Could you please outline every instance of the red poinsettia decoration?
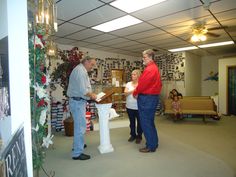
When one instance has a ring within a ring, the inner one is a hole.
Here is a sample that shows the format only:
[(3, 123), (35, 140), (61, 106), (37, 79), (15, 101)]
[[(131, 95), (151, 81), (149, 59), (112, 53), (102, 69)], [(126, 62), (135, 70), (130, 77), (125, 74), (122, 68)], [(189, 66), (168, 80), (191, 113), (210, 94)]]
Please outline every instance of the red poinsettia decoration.
[(66, 95), (66, 91), (68, 86), (69, 78), (70, 74), (75, 67), (79, 64), (81, 59), (83, 56), (83, 52), (79, 51), (78, 47), (75, 47), (70, 50), (67, 50), (59, 51), (59, 56), (63, 61), (63, 63), (59, 64), (53, 72), (52, 75), (52, 81), (55, 81), (59, 83), (63, 89), (63, 95), (67, 96)]
[(46, 83), (47, 79), (45, 75), (44, 74), (41, 78), (41, 81), (43, 85)]

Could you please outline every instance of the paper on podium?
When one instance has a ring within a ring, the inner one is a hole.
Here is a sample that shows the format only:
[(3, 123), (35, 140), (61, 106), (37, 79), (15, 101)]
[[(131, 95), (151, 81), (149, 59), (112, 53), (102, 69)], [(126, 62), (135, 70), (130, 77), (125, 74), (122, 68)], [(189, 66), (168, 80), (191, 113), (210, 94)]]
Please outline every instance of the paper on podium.
[(109, 88), (110, 89), (107, 89), (97, 94), (97, 99), (95, 101), (99, 104), (103, 104), (112, 103), (112, 95), (114, 92), (113, 90)]
[(102, 100), (101, 98), (106, 95), (104, 92), (101, 92), (97, 94), (96, 102), (97, 101), (98, 102)]

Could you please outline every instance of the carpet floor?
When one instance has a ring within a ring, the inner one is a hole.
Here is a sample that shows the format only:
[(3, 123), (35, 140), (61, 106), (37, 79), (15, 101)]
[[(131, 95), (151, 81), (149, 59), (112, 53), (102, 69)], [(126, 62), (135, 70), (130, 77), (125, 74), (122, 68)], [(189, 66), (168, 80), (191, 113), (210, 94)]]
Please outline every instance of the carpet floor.
[[(73, 137), (66, 137), (63, 132), (55, 132), (54, 143), (53, 147), (49, 148), (46, 153), (46, 159), (44, 167), (48, 171), (52, 170), (55, 171), (55, 177), (119, 177), (123, 176), (132, 177), (193, 177), (235, 177), (236, 165), (235, 161), (236, 153), (236, 142), (232, 143), (235, 139), (236, 132), (235, 128), (231, 130), (229, 127), (235, 127), (236, 118), (225, 118), (221, 121), (204, 123), (200, 120), (194, 121), (184, 121), (175, 123), (163, 117), (157, 117), (157, 125), (160, 142), (157, 151), (153, 153), (141, 153), (137, 150), (145, 145), (145, 139), (138, 145), (127, 141), (129, 134), (128, 121), (125, 120), (110, 122), (113, 127), (110, 131), (111, 142), (114, 148), (114, 152), (104, 154), (100, 154), (97, 148), (99, 145), (99, 131), (88, 132), (85, 139), (88, 146), (85, 150), (85, 153), (91, 155), (91, 159), (86, 161), (76, 161), (71, 159), (71, 148)], [(210, 148), (220, 148), (221, 145), (214, 147), (214, 143), (217, 142), (216, 138), (220, 138), (222, 143), (232, 141), (230, 145), (224, 144), (226, 149), (218, 149), (211, 152)], [(225, 130), (224, 134), (219, 137), (218, 132), (223, 126)], [(235, 133), (229, 137), (223, 137), (227, 134), (226, 130), (230, 134)], [(227, 150), (231, 153), (231, 157), (225, 157), (227, 154)], [(42, 177), (47, 175), (40, 171)], [(114, 128), (116, 123), (119, 128)], [(224, 155), (218, 155), (219, 152)], [(213, 134), (216, 135), (214, 140)], [(122, 121), (124, 125), (121, 127)]]

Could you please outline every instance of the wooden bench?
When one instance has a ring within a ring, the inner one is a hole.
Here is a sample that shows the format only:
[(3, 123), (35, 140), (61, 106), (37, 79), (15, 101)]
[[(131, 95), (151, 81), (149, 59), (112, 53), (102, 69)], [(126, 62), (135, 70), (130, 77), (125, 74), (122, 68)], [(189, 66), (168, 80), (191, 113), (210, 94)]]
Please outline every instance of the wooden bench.
[(211, 99), (211, 97), (209, 96), (183, 96), (183, 99)]
[[(184, 114), (199, 115), (203, 115), (203, 119), (204, 123), (206, 120), (205, 120), (207, 116), (216, 116), (218, 115), (216, 110), (214, 101), (211, 99), (199, 99), (193, 98), (195, 99), (186, 98), (188, 99), (180, 99), (182, 112)], [(172, 104), (171, 106), (172, 100), (170, 99), (166, 99), (164, 102), (164, 113), (167, 114), (174, 114), (174, 112), (172, 109)]]

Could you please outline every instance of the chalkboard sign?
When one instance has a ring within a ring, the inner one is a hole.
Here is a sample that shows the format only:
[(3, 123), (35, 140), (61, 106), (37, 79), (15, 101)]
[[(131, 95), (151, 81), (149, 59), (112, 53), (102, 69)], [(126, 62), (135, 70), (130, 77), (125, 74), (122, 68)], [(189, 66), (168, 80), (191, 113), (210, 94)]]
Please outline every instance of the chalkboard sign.
[(8, 145), (5, 149), (2, 154), (1, 160), (3, 164), (3, 175), (1, 174), (3, 177), (27, 177), (27, 170), (26, 159), (25, 148), (24, 135), (24, 131), (23, 127), (19, 129), (13, 137)]

